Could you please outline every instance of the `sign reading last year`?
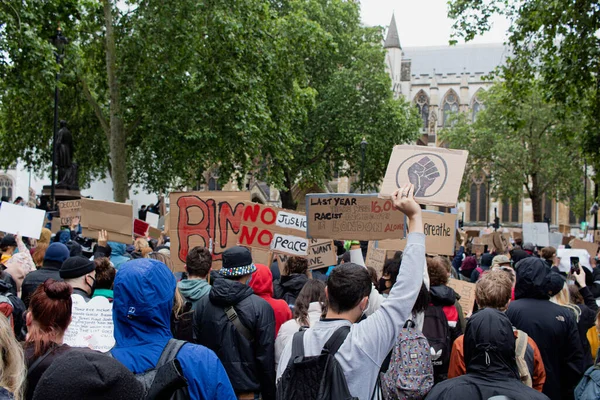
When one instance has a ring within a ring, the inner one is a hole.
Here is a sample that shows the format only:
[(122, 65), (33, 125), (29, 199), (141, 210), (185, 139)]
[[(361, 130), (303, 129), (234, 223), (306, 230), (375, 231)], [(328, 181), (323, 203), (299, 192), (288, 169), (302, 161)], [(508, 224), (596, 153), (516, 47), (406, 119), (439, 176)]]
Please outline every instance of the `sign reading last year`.
[(378, 240), (403, 238), (405, 231), (404, 214), (394, 208), (392, 200), (379, 199), (377, 195), (329, 194), (310, 194), (306, 196), (307, 236), (312, 238), (348, 240)]

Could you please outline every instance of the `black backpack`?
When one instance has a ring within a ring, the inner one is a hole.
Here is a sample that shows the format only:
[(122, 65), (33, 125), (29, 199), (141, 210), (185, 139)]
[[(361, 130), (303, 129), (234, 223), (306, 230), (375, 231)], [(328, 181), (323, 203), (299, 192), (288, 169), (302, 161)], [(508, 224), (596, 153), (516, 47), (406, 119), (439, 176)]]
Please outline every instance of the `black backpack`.
[(447, 379), (450, 359), (451, 345), (451, 337), (447, 319), (442, 307), (430, 305), (427, 309), (424, 314), (423, 334), (428, 340), (430, 347), (430, 353), (434, 371), (434, 378), (435, 384)]
[[(179, 351), (187, 342), (175, 339), (170, 339), (163, 351), (155, 368), (150, 369), (142, 373), (135, 375), (136, 379), (143, 385), (145, 393), (143, 400), (190, 400), (187, 382), (183, 375), (182, 369), (180, 364), (176, 357)], [(109, 351), (108, 355), (112, 357), (112, 355)]]
[(337, 329), (326, 343), (320, 355), (308, 357), (304, 356), (304, 346), (303, 342), (305, 330), (295, 333), (293, 339), (291, 356), (287, 367), (277, 384), (277, 400), (299, 399), (314, 400), (352, 400), (357, 398), (351, 396), (343, 371), (334, 356), (346, 338), (350, 330), (350, 326), (344, 326)]

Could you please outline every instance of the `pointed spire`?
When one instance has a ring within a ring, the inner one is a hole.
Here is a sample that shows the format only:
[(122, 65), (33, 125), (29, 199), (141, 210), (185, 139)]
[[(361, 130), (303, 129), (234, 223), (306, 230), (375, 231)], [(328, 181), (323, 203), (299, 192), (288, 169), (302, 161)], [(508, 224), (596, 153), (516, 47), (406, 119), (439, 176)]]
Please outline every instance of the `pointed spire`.
[(391, 48), (395, 48), (402, 49), (400, 43), (398, 32), (395, 19), (395, 15), (393, 13), (391, 21), (384, 44), (384, 49)]

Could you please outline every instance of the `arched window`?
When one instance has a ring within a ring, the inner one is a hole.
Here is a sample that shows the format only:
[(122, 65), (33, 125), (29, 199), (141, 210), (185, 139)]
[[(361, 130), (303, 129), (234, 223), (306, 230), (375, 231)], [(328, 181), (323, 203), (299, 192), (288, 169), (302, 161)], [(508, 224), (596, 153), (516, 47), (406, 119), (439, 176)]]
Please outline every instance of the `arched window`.
[(520, 203), (521, 203), (519, 199), (512, 199), (514, 200), (506, 199), (502, 199), (502, 206), (501, 211), (502, 209), (501, 221), (504, 223), (519, 223), (520, 207)]
[(449, 123), (450, 116), (458, 113), (459, 109), (459, 101), (458, 97), (454, 91), (450, 90), (446, 96), (444, 100), (442, 108), (443, 112), (443, 127), (447, 127)]
[(423, 129), (426, 130), (428, 126), (429, 120), (429, 98), (425, 92), (422, 89), (415, 98), (415, 103), (423, 122)]
[(470, 189), (470, 195), (469, 197), (470, 205), (469, 209), (470, 213), (469, 220), (472, 222), (486, 222), (488, 217), (487, 190), (487, 185), (485, 181), (480, 182), (472, 182)]
[(1, 196), (3, 197), (7, 197), (11, 202), (12, 200), (13, 181), (7, 176), (0, 176), (0, 188)]
[(477, 119), (478, 113), (484, 109), (484, 105), (480, 100), (477, 95), (476, 95), (473, 101), (472, 108), (472, 122), (475, 122)]

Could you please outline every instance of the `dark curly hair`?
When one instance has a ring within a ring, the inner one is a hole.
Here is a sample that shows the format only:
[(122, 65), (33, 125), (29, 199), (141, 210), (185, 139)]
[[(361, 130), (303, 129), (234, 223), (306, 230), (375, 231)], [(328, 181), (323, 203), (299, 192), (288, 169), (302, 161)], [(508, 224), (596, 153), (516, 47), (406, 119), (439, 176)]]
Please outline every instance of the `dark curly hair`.
[(300, 274), (306, 274), (308, 267), (308, 261), (307, 259), (295, 256), (291, 256), (287, 261), (285, 265), (285, 275)]
[(449, 279), (449, 273), (445, 265), (439, 260), (435, 258), (427, 258), (427, 267), (428, 273), (430, 280), (430, 285), (431, 287), (435, 286), (446, 285)]

